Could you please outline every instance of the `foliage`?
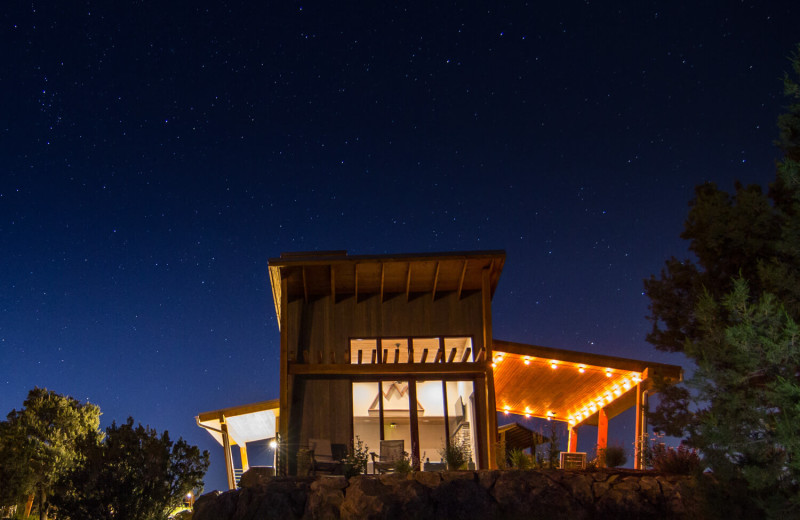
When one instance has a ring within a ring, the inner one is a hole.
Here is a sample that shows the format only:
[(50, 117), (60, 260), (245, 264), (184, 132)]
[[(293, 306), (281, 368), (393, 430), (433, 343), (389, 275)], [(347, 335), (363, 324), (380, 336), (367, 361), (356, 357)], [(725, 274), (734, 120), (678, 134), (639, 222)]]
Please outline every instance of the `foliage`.
[(397, 473), (403, 475), (408, 475), (412, 473), (414, 469), (414, 466), (408, 452), (403, 451), (403, 456), (394, 462), (393, 466), (393, 470)]
[(627, 455), (623, 446), (618, 444), (612, 444), (614, 445), (609, 445), (604, 448), (598, 449), (598, 459), (602, 462), (605, 467), (616, 467), (623, 466), (627, 461)]
[(507, 469), (508, 465), (507, 455), (506, 450), (506, 445), (505, 441), (498, 441), (495, 445), (495, 458), (498, 469), (502, 470)]
[(441, 457), (446, 461), (448, 470), (459, 470), (467, 464), (467, 459), (468, 447), (462, 443), (452, 442), (439, 450)]
[[(650, 310), (653, 329), (647, 339), (660, 350), (684, 352), (698, 367), (687, 388), (666, 390), (650, 419), (655, 428), (673, 435), (688, 434), (687, 444), (702, 451), (705, 462), (723, 482), (746, 482), (750, 499), (769, 516), (790, 516), (800, 511), (800, 382), (800, 349), (797, 323), (800, 316), (800, 133), (800, 85), (787, 75), (784, 84), (791, 103), (779, 121), (779, 143), (784, 155), (767, 195), (758, 186), (736, 185), (733, 196), (710, 184), (698, 185), (682, 235), (697, 261), (669, 259), (660, 279), (652, 277), (644, 283), (651, 300)], [(795, 75), (800, 76), (800, 44), (792, 62)]]
[(36, 494), (40, 519), (46, 519), (49, 508), (49, 500), (56, 482), (81, 461), (83, 455), (78, 446), (85, 441), (96, 442), (100, 439), (99, 426), (100, 409), (89, 403), (83, 404), (73, 398), (37, 387), (30, 391), (21, 410), (12, 410), (0, 425), (0, 474), (3, 484), (2, 501), (6, 504), (24, 495)]
[(702, 472), (702, 465), (700, 457), (696, 449), (691, 449), (683, 443), (676, 448), (660, 443), (654, 443), (650, 449), (651, 457), (650, 456), (651, 467), (655, 470), (662, 473), (688, 475)]
[(72, 519), (107, 520), (166, 520), (170, 513), (182, 506), (185, 495), (203, 487), (202, 479), (209, 465), (209, 455), (180, 438), (174, 443), (166, 432), (159, 435), (155, 430), (140, 424), (134, 427), (134, 420), (130, 417), (126, 423), (118, 426), (114, 423), (107, 429), (105, 439), (101, 442), (84, 441), (82, 448), (86, 458), (60, 481), (60, 493), (52, 498), (61, 513)]
[(521, 449), (516, 448), (511, 450), (508, 455), (510, 462), (512, 468), (521, 470), (525, 470), (530, 469), (534, 466), (534, 462), (532, 459), (532, 457), (527, 454)]
[(366, 473), (369, 454), (369, 449), (360, 438), (358, 435), (356, 438), (343, 462), (345, 469), (345, 475), (347, 478), (361, 474)]
[(550, 422), (550, 431), (548, 435), (544, 436), (545, 443), (546, 445), (545, 458), (542, 462), (541, 466), (552, 468), (559, 468), (560, 444), (560, 439), (555, 422)]

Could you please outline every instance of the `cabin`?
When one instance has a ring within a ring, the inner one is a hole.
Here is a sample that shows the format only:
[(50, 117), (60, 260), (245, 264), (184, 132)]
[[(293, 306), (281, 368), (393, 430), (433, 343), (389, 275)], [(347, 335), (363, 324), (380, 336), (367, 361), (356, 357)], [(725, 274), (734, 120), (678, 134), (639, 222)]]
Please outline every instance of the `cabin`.
[[(643, 410), (655, 376), (675, 381), (682, 379), (681, 367), (496, 340), (493, 335), (491, 304), (507, 257), (503, 251), (351, 256), (342, 251), (285, 254), (269, 260), (269, 273), (280, 334), (279, 399), (198, 414), (197, 420), (225, 449), (229, 487), (235, 488), (237, 473), (247, 469), (247, 442), (271, 438), (277, 447), (274, 466), (278, 474), (295, 474), (298, 450), (311, 448), (328, 461), (339, 458), (358, 439), (379, 457), (369, 463), (368, 472), (379, 470), (381, 450), (395, 449), (407, 453), (421, 470), (441, 468), (439, 451), (453, 442), (466, 448), (470, 468), (483, 469), (497, 467), (498, 415), (511, 414), (567, 422), (569, 451), (576, 451), (578, 428), (588, 424), (597, 425), (598, 446), (606, 446), (608, 420), (635, 405), (637, 437), (647, 433)], [(232, 448), (239, 445), (241, 468), (234, 468)]]

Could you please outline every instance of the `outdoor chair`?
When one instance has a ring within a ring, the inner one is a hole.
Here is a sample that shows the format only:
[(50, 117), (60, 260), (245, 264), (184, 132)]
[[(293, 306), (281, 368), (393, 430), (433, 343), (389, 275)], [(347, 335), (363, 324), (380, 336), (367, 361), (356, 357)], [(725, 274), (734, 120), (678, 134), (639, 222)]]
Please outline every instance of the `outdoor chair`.
[(346, 446), (342, 444), (331, 444), (328, 439), (309, 439), (309, 449), (311, 453), (312, 464), (311, 471), (314, 475), (318, 471), (334, 474), (343, 473), (342, 460), (346, 454)]
[(377, 472), (382, 473), (393, 470), (396, 462), (404, 458), (405, 453), (404, 448), (404, 440), (382, 440), (380, 443), (380, 456), (376, 462), (378, 455), (374, 452), (370, 453), (373, 464), (373, 473)]

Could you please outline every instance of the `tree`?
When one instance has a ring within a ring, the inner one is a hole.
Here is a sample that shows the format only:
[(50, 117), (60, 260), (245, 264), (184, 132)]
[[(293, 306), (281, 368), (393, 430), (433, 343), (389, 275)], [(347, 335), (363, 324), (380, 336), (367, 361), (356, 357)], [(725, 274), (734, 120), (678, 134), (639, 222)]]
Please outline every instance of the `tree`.
[(159, 436), (155, 430), (140, 424), (134, 427), (134, 420), (130, 417), (126, 423), (118, 426), (114, 423), (107, 429), (104, 440), (98, 443), (86, 442), (84, 461), (61, 480), (62, 492), (54, 500), (60, 512), (75, 520), (165, 520), (173, 510), (181, 505), (186, 494), (202, 487), (202, 479), (209, 465), (208, 451), (200, 452), (198, 448), (189, 444), (181, 438), (176, 442), (171, 441), (167, 431)]
[[(761, 509), (776, 516), (800, 510), (800, 349), (797, 324), (800, 317), (800, 85), (787, 74), (783, 83), (791, 103), (778, 122), (780, 133), (777, 143), (785, 155), (777, 167), (776, 179), (766, 194), (757, 186), (736, 185), (733, 196), (708, 183), (697, 187), (681, 237), (688, 240), (695, 260), (669, 259), (659, 278), (652, 276), (644, 284), (651, 301), (649, 318), (654, 324), (647, 340), (663, 351), (683, 352), (698, 365), (688, 389), (677, 387), (664, 391), (660, 404), (650, 417), (655, 429), (674, 435), (688, 434), (688, 443), (702, 451), (706, 463), (721, 479), (746, 481), (752, 497)], [(796, 77), (800, 77), (800, 44), (791, 62)]]
[(40, 520), (46, 520), (49, 508), (48, 501), (56, 481), (68, 472), (83, 456), (77, 446), (86, 439), (97, 439), (100, 412), (98, 407), (89, 403), (83, 404), (72, 398), (45, 389), (35, 388), (29, 392), (20, 411), (12, 410), (0, 425), (0, 474), (3, 478), (5, 488), (2, 492), (6, 500), (32, 494), (37, 497)]

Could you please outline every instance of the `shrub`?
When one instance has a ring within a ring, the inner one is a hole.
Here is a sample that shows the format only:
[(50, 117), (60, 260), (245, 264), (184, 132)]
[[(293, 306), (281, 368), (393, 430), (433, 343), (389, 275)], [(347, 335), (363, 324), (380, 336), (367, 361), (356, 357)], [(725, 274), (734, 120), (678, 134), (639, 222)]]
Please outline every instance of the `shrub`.
[(414, 468), (412, 461), (409, 457), (407, 452), (403, 451), (403, 457), (399, 459), (394, 462), (393, 467), (394, 471), (402, 475), (407, 475), (413, 472)]
[(369, 454), (369, 449), (360, 438), (361, 437), (357, 436), (347, 455), (342, 461), (344, 468), (344, 473), (345, 477), (349, 478), (366, 472), (367, 465)]
[(624, 448), (620, 445), (610, 445), (603, 449), (598, 450), (598, 458), (604, 462), (605, 467), (618, 467), (624, 465), (627, 461), (627, 456)]
[(511, 467), (522, 470), (526, 470), (531, 468), (533, 464), (532, 463), (531, 457), (522, 450), (518, 448), (510, 450), (509, 456)]
[(668, 447), (661, 443), (657, 444), (654, 443), (651, 452), (651, 463), (654, 470), (664, 473), (677, 474), (682, 474), (686, 475), (700, 472), (702, 468), (700, 457), (696, 449), (691, 449), (681, 443), (677, 448)]
[(448, 470), (458, 470), (467, 464), (467, 449), (463, 444), (451, 443), (438, 451), (447, 464)]

